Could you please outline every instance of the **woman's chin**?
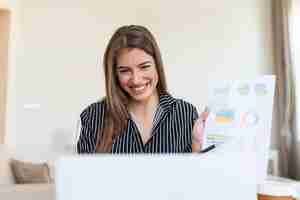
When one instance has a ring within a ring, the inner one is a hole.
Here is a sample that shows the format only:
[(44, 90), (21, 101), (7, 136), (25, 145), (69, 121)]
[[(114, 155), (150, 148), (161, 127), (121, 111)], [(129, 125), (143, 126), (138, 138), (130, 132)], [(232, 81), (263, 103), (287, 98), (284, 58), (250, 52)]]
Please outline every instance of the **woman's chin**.
[(143, 102), (147, 101), (150, 97), (146, 95), (133, 95), (135, 96), (131, 96), (132, 100), (138, 102)]
[(141, 94), (139, 94), (131, 95), (131, 99), (134, 101), (139, 102), (147, 102), (153, 95), (153, 94), (149, 92), (145, 92)]

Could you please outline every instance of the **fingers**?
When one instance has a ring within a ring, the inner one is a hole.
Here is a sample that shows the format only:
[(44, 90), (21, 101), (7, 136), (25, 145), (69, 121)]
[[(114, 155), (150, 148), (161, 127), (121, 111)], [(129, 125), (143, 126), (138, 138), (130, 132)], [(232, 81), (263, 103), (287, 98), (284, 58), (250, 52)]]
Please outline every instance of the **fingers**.
[(192, 151), (195, 152), (200, 152), (202, 148), (202, 144), (204, 139), (204, 134), (205, 124), (207, 119), (209, 115), (209, 110), (207, 106), (204, 111), (203, 111), (195, 122), (194, 124), (192, 136)]
[(208, 107), (205, 107), (204, 111), (200, 114), (199, 118), (202, 119), (203, 122), (205, 122), (208, 117), (210, 112)]
[(197, 153), (199, 153), (200, 152), (202, 148), (202, 144), (192, 143), (192, 152)]
[(192, 138), (192, 152), (200, 152), (202, 148), (202, 146), (204, 135), (204, 123), (202, 119), (200, 118), (198, 118), (195, 122), (193, 129)]
[(193, 129), (192, 137), (194, 142), (198, 143), (202, 143), (203, 138), (204, 124), (202, 119), (200, 118), (198, 118), (195, 122)]

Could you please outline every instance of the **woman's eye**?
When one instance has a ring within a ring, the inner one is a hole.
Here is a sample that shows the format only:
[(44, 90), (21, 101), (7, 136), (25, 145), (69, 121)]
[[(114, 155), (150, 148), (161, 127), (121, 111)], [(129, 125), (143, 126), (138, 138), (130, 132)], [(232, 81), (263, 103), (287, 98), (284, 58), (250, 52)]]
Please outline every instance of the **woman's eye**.
[(150, 65), (145, 65), (141, 66), (142, 69), (146, 69), (152, 66)]
[(119, 73), (126, 73), (130, 71), (126, 69), (121, 69), (123, 70), (119, 70)]

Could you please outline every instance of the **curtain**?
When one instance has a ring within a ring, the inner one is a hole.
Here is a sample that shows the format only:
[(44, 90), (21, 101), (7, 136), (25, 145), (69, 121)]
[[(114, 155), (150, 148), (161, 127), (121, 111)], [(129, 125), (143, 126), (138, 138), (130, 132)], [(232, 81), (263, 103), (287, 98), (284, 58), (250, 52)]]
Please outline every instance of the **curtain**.
[(273, 0), (272, 3), (273, 42), (274, 46), (274, 71), (277, 78), (276, 89), (276, 96), (275, 105), (277, 109), (277, 125), (276, 129), (277, 133), (277, 138), (279, 145), (279, 151), (280, 175), (288, 178), (299, 179), (299, 160), (300, 156), (297, 132), (296, 106), (295, 85), (295, 69), (293, 57), (292, 32), (292, 12), (293, 0)]
[(5, 129), (6, 117), (7, 95), (7, 85), (8, 65), (8, 55), (9, 39), (10, 29), (9, 31), (10, 25), (10, 12), (7, 10), (3, 9), (2, 10), (0, 6), (0, 144), (3, 144), (5, 141)]

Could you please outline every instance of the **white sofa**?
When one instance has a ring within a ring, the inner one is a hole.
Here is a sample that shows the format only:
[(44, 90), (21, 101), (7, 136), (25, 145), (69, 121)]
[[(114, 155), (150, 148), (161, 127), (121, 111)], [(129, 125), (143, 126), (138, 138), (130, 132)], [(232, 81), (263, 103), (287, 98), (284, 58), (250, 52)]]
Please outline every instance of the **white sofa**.
[(11, 170), (10, 168), (9, 161), (11, 157), (12, 159), (12, 151), (10, 151), (6, 145), (1, 145), (0, 143), (0, 194), (1, 200), (37, 200), (54, 200), (55, 198), (54, 185), (52, 184), (16, 184)]

